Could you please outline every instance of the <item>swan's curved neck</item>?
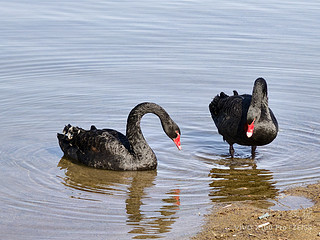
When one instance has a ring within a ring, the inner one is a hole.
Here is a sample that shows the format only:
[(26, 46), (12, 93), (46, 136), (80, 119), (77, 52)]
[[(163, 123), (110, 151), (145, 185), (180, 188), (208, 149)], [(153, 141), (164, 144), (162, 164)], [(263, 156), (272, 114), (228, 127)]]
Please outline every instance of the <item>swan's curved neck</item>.
[(267, 85), (262, 82), (263, 83), (260, 82), (256, 83), (253, 89), (251, 102), (249, 108), (248, 112), (247, 119), (251, 121), (254, 119), (260, 120), (259, 119), (261, 115), (261, 114), (267, 116), (271, 115), (270, 114), (268, 104), (267, 89)]
[(131, 145), (135, 158), (146, 161), (147, 160), (152, 161), (156, 161), (156, 157), (154, 153), (146, 141), (142, 133), (140, 125), (143, 116), (148, 113), (155, 113), (160, 119), (162, 123), (164, 118), (164, 117), (168, 115), (163, 108), (156, 104), (152, 103), (142, 103), (133, 108), (130, 113), (128, 117), (127, 122), (126, 136), (128, 140)]

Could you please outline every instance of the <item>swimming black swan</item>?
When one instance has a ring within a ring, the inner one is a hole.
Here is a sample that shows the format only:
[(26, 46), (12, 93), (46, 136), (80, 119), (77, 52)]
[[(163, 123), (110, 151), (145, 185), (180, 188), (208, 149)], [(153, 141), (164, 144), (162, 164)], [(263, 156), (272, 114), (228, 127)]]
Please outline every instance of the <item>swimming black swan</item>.
[(181, 149), (180, 142), (180, 130), (177, 124), (173, 121), (165, 110), (160, 106), (154, 103), (145, 102), (138, 105), (131, 110), (127, 120), (126, 136), (116, 130), (108, 129), (98, 129), (92, 125), (90, 130), (85, 130), (81, 128), (68, 125), (64, 127), (63, 134), (57, 134), (60, 146), (65, 155), (82, 163), (91, 167), (112, 170), (150, 170), (157, 168), (157, 160), (153, 151), (147, 143), (142, 133), (140, 126), (141, 117), (148, 113), (154, 113), (160, 118), (163, 129), (167, 136), (173, 140), (179, 150)]
[(228, 143), (230, 145), (229, 152), (232, 158), (234, 157), (234, 151), (233, 144), (237, 143), (241, 145), (252, 146), (251, 152), (252, 154), (252, 158), (255, 158), (255, 154), (256, 146), (266, 145), (273, 141), (276, 138), (278, 130), (278, 124), (276, 119), (270, 108), (268, 107), (267, 84), (263, 78), (257, 78), (254, 84), (252, 95), (246, 94), (242, 95), (238, 95), (237, 91), (234, 91), (234, 96), (229, 96), (222, 92), (214, 98), (209, 105), (209, 109), (218, 131)]

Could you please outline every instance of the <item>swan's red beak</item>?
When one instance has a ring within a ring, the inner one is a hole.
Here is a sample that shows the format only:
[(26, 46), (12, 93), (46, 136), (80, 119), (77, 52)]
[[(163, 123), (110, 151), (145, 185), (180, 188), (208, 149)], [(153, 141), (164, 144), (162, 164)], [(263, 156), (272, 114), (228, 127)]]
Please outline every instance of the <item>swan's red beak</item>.
[(179, 150), (181, 150), (181, 143), (180, 139), (180, 135), (177, 131), (177, 137), (174, 139), (173, 140)]
[(248, 138), (252, 137), (254, 128), (254, 126), (255, 118), (251, 124), (247, 124), (247, 130), (246, 134)]

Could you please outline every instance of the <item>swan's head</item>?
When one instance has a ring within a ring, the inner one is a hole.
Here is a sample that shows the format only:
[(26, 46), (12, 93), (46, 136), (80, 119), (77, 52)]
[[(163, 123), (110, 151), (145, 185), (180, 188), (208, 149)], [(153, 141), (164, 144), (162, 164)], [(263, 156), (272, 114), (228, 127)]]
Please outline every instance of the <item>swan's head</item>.
[(174, 143), (175, 143), (179, 150), (181, 150), (181, 146), (180, 135), (180, 130), (178, 131), (177, 129), (176, 133), (176, 137), (174, 138), (173, 139)]
[(246, 128), (247, 128), (246, 133), (246, 134), (248, 138), (252, 137), (254, 129), (254, 127), (255, 117), (253, 120), (248, 122)]
[(247, 115), (247, 119), (245, 127), (246, 135), (249, 138), (251, 138), (254, 132), (255, 124), (256, 120), (259, 119), (260, 113), (261, 113), (261, 109), (258, 108), (251, 104), (249, 107)]
[(180, 139), (181, 133), (179, 128), (177, 124), (170, 119), (167, 124), (163, 124), (163, 128), (168, 137), (171, 138), (179, 150), (181, 150), (181, 143)]

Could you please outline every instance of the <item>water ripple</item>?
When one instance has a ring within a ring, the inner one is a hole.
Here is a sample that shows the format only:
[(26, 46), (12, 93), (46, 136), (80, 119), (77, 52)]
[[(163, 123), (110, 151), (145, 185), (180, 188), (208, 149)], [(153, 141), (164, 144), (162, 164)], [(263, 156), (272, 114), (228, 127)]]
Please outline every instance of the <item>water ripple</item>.
[[(319, 56), (318, 40), (318, 2), (271, 2), (260, 4), (249, 2), (223, 2), (219, 3), (187, 1), (172, 2), (164, 1), (156, 3), (127, 1), (125, 6), (116, 1), (99, 3), (71, 1), (63, 4), (59, 2), (13, 2), (2, 3), (1, 25), (0, 86), (1, 125), (0, 164), (2, 170), (0, 193), (2, 220), (0, 227), (1, 237), (5, 239), (72, 238), (103, 239), (107, 236), (114, 239), (131, 238), (186, 238), (195, 233), (207, 208), (217, 202), (260, 199), (268, 206), (280, 190), (293, 184), (310, 183), (319, 180), (320, 172), (318, 147), (320, 142), (319, 69), (315, 60)], [(109, 127), (124, 132), (127, 114), (137, 102), (152, 101), (163, 105), (180, 127), (182, 132), (182, 151), (179, 152), (163, 132), (159, 120), (155, 117), (145, 116), (142, 122), (143, 132), (158, 158), (157, 171), (133, 172), (116, 172), (93, 169), (63, 158), (55, 135), (68, 123), (87, 128), (93, 123), (102, 128)], [(268, 80), (269, 103), (278, 120), (280, 127), (279, 135), (270, 145), (258, 147), (255, 161), (250, 159), (250, 148), (235, 145), (236, 157), (233, 161), (228, 155), (228, 145), (218, 133), (208, 110), (209, 101), (222, 90), (230, 95), (235, 88), (240, 93), (250, 93), (254, 79), (261, 76)]]

